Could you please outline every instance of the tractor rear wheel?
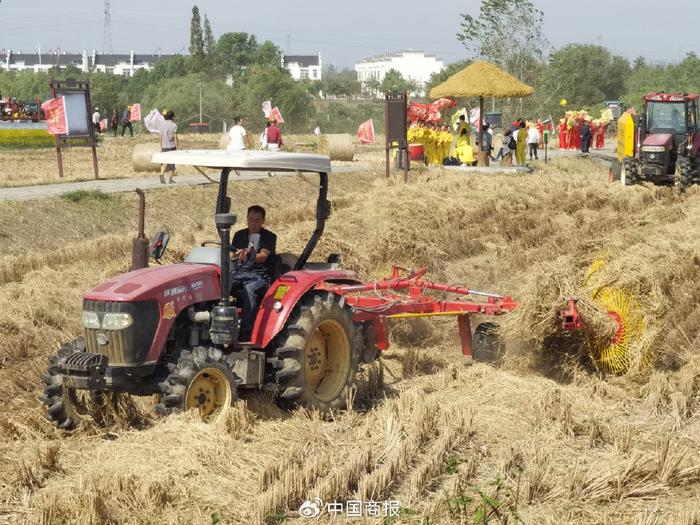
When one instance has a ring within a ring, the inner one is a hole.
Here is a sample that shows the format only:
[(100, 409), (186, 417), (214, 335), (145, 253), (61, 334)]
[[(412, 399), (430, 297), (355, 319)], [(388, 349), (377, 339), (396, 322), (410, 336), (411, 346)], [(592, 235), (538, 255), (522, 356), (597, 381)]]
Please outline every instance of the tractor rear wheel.
[(62, 363), (73, 353), (85, 351), (85, 343), (82, 337), (73, 341), (62, 344), (57, 354), (49, 357), (49, 366), (42, 376), (43, 392), (39, 399), (46, 407), (47, 412), (46, 418), (60, 428), (67, 430), (75, 429), (82, 421), (93, 421), (97, 423), (103, 423), (100, 413), (100, 406), (105, 402), (105, 392), (92, 392), (63, 386), (63, 377), (60, 371)]
[(165, 415), (187, 410), (196, 409), (202, 420), (212, 422), (222, 419), (226, 413), (226, 409), (237, 400), (237, 387), (239, 381), (222, 351), (213, 347), (196, 347), (191, 350), (182, 350), (177, 363), (170, 365), (170, 373), (165, 380), (159, 384), (162, 393), (161, 402), (155, 407), (158, 413)]
[(505, 354), (505, 346), (499, 339), (497, 334), (498, 324), (487, 322), (478, 324), (472, 339), (473, 359), (477, 362), (484, 362), (497, 365), (501, 363)]
[(680, 157), (677, 162), (677, 166), (675, 178), (675, 184), (677, 187), (679, 193), (683, 193), (687, 188), (693, 182), (695, 175), (693, 168), (693, 163), (691, 159), (687, 157)]
[(318, 410), (325, 414), (345, 408), (355, 381), (363, 346), (362, 332), (353, 322), (351, 309), (345, 305), (343, 299), (333, 293), (307, 293), (295, 308), (281, 335), (275, 352), (280, 369), (276, 373), (278, 403), (287, 409), (297, 406)]

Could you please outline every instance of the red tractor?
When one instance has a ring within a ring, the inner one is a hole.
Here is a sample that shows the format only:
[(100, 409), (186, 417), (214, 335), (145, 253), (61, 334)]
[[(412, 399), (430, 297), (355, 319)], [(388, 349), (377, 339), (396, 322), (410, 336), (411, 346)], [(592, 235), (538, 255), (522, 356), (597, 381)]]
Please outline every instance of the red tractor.
[[(92, 418), (98, 401), (124, 393), (134, 395), (161, 395), (157, 411), (164, 414), (196, 408), (204, 420), (217, 419), (245, 388), (273, 390), (280, 404), (287, 407), (299, 405), (328, 413), (346, 407), (360, 362), (370, 363), (388, 346), (386, 318), (434, 315), (457, 315), (463, 354), (492, 361), (500, 358), (502, 349), (495, 337), (493, 323), (483, 323), (476, 329), (472, 343), (469, 314), (499, 315), (517, 307), (510, 298), (422, 280), (425, 269), (409, 272), (395, 266), (390, 279), (363, 284), (355, 272), (341, 269), (338, 255), (331, 255), (326, 262), (309, 262), (331, 210), (327, 195), (330, 158), (305, 154), (255, 152), (179, 151), (154, 154), (153, 162), (221, 168), (215, 222), (221, 240), (194, 248), (181, 263), (134, 270), (108, 280), (85, 293), (83, 301), (84, 337), (61, 346), (58, 354), (50, 357), (41, 400), (47, 406), (47, 418), (62, 428), (71, 429), (83, 419)], [(250, 340), (238, 340), (242, 288), (231, 277), (230, 231), (236, 221), (227, 192), (230, 173), (235, 170), (319, 174), (320, 182), (316, 211), (316, 227), (300, 256), (286, 267), (278, 257), (277, 274), (261, 300)], [(168, 235), (158, 234), (151, 248), (151, 255), (159, 260), (167, 243)], [(474, 300), (446, 300), (449, 295), (473, 296)]]
[(626, 150), (635, 152), (635, 156), (625, 156), (623, 160), (624, 168), (624, 184), (632, 184), (648, 181), (658, 184), (675, 184), (682, 193), (689, 185), (700, 182), (699, 174), (700, 134), (698, 127), (698, 101), (700, 95), (683, 93), (676, 94), (662, 93), (655, 93), (644, 96), (644, 110), (635, 123), (634, 146)]

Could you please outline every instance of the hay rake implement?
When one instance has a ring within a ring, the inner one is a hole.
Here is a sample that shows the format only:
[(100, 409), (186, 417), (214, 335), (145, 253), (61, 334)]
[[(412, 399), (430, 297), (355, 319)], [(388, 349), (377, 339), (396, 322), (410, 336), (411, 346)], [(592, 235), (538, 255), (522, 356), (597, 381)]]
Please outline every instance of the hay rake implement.
[[(382, 352), (390, 348), (387, 330), (387, 319), (402, 319), (419, 317), (452, 316), (457, 317), (462, 354), (477, 360), (495, 361), (499, 359), (502, 348), (496, 337), (494, 323), (482, 323), (477, 327), (473, 342), (471, 330), (470, 314), (498, 316), (515, 309), (518, 305), (511, 297), (473, 290), (465, 287), (433, 282), (422, 278), (428, 272), (425, 266), (414, 271), (394, 264), (389, 278), (364, 284), (347, 284), (331, 286), (326, 289), (330, 292), (342, 296), (347, 304), (354, 308), (354, 321), (365, 325), (374, 337), (376, 348)], [(449, 294), (463, 296), (459, 299), (447, 300)]]

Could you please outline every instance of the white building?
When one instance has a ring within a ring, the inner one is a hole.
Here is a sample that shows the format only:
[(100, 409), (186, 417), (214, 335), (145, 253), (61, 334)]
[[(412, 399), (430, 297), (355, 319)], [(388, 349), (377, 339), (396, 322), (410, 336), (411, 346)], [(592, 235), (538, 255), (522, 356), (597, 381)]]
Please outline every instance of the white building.
[(316, 55), (284, 55), (282, 58), (282, 67), (288, 69), (293, 79), (297, 81), (305, 79), (318, 80), (322, 80), (322, 56), (320, 52)]
[(388, 72), (393, 69), (401, 73), (402, 77), (415, 83), (418, 87), (416, 95), (424, 96), (424, 87), (432, 75), (442, 70), (444, 66), (443, 61), (432, 55), (417, 51), (403, 51), (382, 55), (364, 60), (355, 64), (358, 80), (364, 87), (369, 80), (373, 79), (381, 83)]
[(83, 72), (97, 71), (132, 77), (137, 70), (142, 69), (150, 70), (159, 62), (169, 58), (173, 55), (137, 55), (132, 51), (128, 54), (101, 54), (93, 50), (90, 54), (85, 50), (80, 54), (70, 54), (63, 51), (57, 52), (25, 54), (7, 50), (0, 54), (0, 68), (10, 71), (19, 71), (46, 72), (53, 67), (64, 68), (70, 65), (74, 66)]

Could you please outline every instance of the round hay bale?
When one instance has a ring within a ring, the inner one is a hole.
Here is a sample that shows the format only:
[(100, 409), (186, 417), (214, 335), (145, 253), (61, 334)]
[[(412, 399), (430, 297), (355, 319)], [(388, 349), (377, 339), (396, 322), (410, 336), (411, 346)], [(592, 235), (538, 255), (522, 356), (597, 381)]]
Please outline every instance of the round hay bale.
[(352, 135), (348, 134), (326, 134), (319, 137), (319, 146), (318, 150), (320, 154), (329, 156), (331, 160), (342, 161), (350, 161), (354, 160), (355, 148)]
[(132, 155), (132, 162), (134, 171), (139, 172), (156, 172), (160, 170), (161, 165), (150, 161), (153, 154), (162, 151), (159, 143), (146, 143), (135, 145)]

